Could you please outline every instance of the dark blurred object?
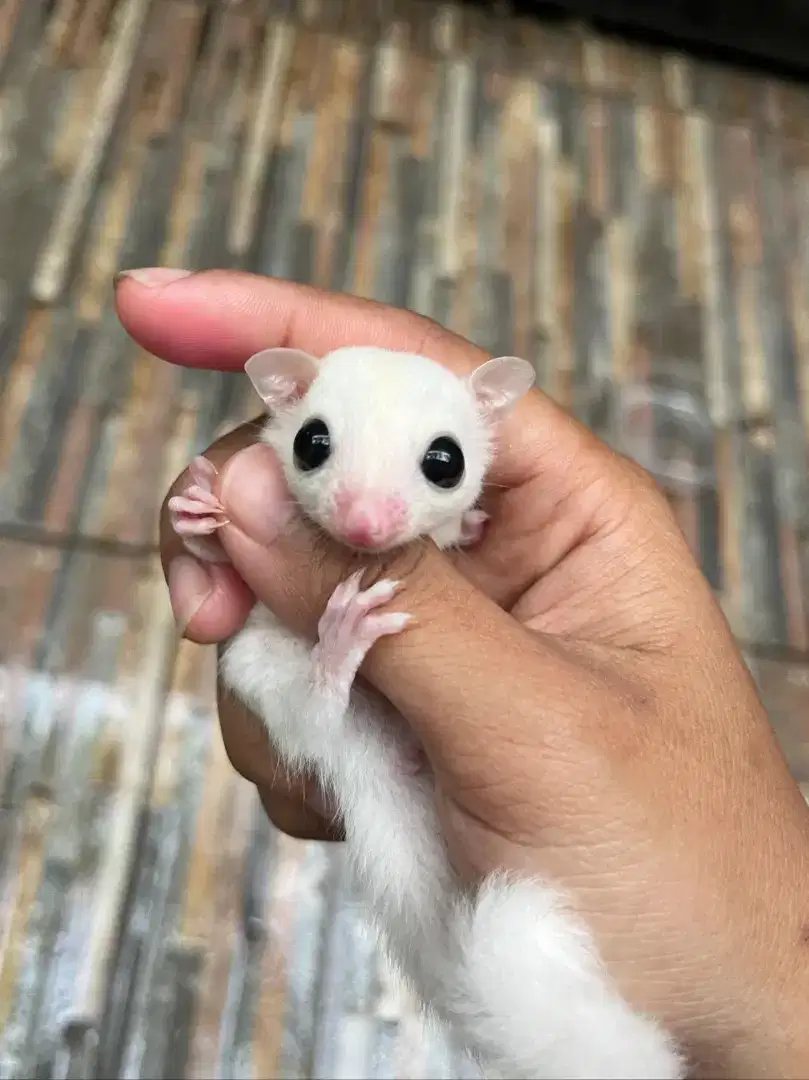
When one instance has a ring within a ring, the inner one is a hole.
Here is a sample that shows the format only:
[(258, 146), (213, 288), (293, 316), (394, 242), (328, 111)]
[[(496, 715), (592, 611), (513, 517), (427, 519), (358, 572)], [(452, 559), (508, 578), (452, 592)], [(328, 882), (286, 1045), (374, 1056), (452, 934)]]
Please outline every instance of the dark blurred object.
[(718, 58), (753, 63), (787, 74), (809, 78), (809, 0), (771, 0), (765, 3), (739, 3), (735, 0), (552, 0), (511, 0), (510, 9), (520, 14), (533, 14), (545, 18), (553, 16), (571, 16), (585, 19), (598, 29), (608, 33), (622, 33), (659, 44), (708, 53)]

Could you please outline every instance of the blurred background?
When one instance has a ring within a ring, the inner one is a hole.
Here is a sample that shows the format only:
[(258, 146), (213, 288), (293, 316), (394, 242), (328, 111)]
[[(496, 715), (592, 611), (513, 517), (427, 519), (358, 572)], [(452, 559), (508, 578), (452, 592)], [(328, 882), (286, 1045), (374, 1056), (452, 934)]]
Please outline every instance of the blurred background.
[(173, 369), (132, 347), (112, 313), (113, 274), (137, 266), (240, 267), (370, 296), (425, 312), (493, 351), (531, 358), (542, 387), (660, 479), (745, 651), (795, 773), (809, 794), (809, 143), (809, 91), (796, 83), (598, 34), (582, 25), (426, 0), (0, 0), (0, 1076), (7, 1078), (445, 1077), (464, 1073), (420, 1023), (377, 957), (344, 881), (340, 851), (277, 836), (225, 758), (215, 718), (213, 651), (178, 643), (155, 553), (157, 511), (166, 487), (197, 450), (256, 410), (243, 378)]

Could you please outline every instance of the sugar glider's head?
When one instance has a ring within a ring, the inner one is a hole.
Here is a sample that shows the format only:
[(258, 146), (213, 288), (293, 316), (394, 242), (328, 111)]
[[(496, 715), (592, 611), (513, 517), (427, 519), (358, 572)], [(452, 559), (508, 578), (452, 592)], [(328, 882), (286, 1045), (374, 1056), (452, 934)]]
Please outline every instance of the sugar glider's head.
[(246, 372), (272, 414), (263, 435), (279, 456), (290, 490), (306, 514), (337, 540), (361, 551), (385, 551), (442, 530), (476, 504), (491, 460), (496, 425), (533, 383), (533, 369), (524, 361), (509, 356), (489, 361), (463, 379), (426, 357), (365, 346), (337, 349), (319, 361), (295, 349), (270, 349), (253, 356), (246, 365)]

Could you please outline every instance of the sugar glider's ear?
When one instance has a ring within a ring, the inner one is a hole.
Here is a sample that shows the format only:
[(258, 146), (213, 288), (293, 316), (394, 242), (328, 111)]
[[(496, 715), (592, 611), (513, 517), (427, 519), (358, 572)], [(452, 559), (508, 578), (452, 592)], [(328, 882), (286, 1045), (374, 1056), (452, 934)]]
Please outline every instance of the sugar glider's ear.
[(482, 411), (488, 420), (493, 423), (499, 422), (506, 417), (531, 388), (535, 380), (535, 372), (531, 364), (517, 357), (498, 357), (485, 362), (471, 374), (468, 381)]
[(271, 411), (290, 405), (304, 395), (317, 374), (317, 361), (310, 355), (300, 350), (288, 348), (272, 348), (260, 352), (252, 356), (245, 364), (245, 371), (257, 393)]

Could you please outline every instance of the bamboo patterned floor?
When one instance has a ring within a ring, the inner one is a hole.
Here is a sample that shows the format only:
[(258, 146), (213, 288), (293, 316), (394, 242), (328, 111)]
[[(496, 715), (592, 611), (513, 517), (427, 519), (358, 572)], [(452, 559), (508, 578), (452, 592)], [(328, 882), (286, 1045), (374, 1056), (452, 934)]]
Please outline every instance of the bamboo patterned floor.
[(166, 485), (196, 449), (249, 414), (250, 401), (239, 378), (172, 370), (132, 347), (112, 316), (110, 279), (119, 268), (150, 265), (237, 266), (371, 295), (429, 313), (497, 352), (515, 352), (535, 360), (541, 384), (608, 438), (657, 472), (745, 649), (797, 776), (809, 788), (809, 91), (596, 38), (576, 29), (524, 23), (419, 2), (220, 0), (0, 0), (0, 776), (0, 1077), (436, 1077), (460, 1074), (438, 1041), (427, 1038), (376, 959), (344, 885), (339, 852), (278, 837), (265, 822), (249, 787), (232, 775), (220, 743), (213, 706), (212, 656), (176, 639), (154, 553), (156, 511)]

